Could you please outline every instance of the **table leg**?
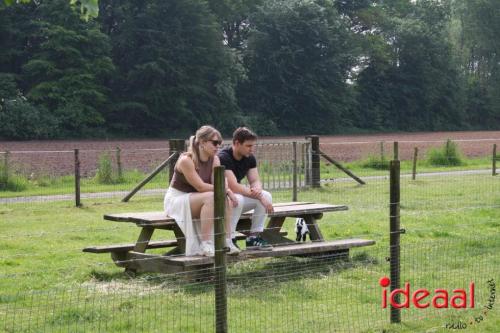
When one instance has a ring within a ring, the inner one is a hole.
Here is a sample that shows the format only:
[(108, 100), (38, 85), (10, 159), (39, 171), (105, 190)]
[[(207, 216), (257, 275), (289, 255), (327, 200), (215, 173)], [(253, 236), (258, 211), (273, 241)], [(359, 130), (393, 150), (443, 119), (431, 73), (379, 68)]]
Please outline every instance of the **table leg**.
[(318, 226), (316, 217), (311, 215), (307, 215), (302, 217), (305, 221), (308, 227), (311, 241), (324, 241), (324, 238)]
[(168, 256), (169, 255), (181, 255), (185, 254), (185, 246), (186, 242), (184, 234), (180, 228), (176, 225), (172, 228), (172, 229), (174, 233), (177, 240), (177, 246), (171, 250), (164, 254), (164, 255)]
[[(150, 227), (143, 227), (141, 231), (138, 239), (134, 247), (133, 251), (136, 252), (144, 253), (145, 252), (154, 231), (154, 228)], [(125, 272), (126, 275), (130, 277), (135, 277), (137, 270), (138, 269), (134, 268), (126, 267)]]
[(150, 227), (143, 227), (133, 250), (135, 252), (137, 252), (144, 253), (148, 245), (154, 231), (154, 228)]
[(295, 243), (294, 241), (281, 235), (280, 234), (283, 225), (286, 217), (272, 217), (269, 221), (267, 226), (264, 231), (260, 236), (267, 241), (272, 245)]

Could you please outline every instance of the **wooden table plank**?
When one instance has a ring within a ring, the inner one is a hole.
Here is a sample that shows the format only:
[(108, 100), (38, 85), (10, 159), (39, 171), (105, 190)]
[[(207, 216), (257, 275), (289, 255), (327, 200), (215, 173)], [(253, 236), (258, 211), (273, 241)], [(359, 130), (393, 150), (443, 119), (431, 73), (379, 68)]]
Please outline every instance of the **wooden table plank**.
[[(281, 203), (273, 205), (275, 210), (269, 217), (292, 216), (299, 216), (305, 214), (313, 214), (327, 212), (348, 210), (348, 206), (342, 205), (319, 204), (304, 202), (292, 202), (290, 203)], [(167, 225), (175, 223), (174, 219), (168, 216), (162, 211), (156, 211), (154, 212), (134, 212), (128, 213), (108, 214), (104, 215), (104, 220), (119, 222), (130, 222), (139, 224), (142, 226), (151, 224), (160, 225)], [(251, 211), (246, 213), (242, 214), (242, 218), (250, 218), (253, 212)]]
[[(300, 243), (283, 246), (274, 247), (271, 251), (253, 250), (245, 250), (241, 252), (239, 256), (227, 256), (228, 263), (229, 262), (268, 257), (276, 257), (307, 254), (319, 254), (339, 250), (344, 250), (352, 248), (374, 245), (376, 241), (363, 239), (347, 239), (343, 240)], [(200, 256), (179, 256), (175, 257), (161, 257), (161, 260), (166, 260), (174, 265), (185, 266), (193, 266), (213, 263), (213, 258)]]

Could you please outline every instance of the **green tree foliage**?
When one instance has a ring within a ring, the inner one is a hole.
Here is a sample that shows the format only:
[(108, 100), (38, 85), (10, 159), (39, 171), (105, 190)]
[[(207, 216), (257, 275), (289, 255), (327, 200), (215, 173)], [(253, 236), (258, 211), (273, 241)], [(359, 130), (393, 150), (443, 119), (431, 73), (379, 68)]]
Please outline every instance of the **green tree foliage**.
[(230, 48), (241, 49), (245, 47), (248, 36), (248, 32), (250, 27), (250, 22), (249, 18), (264, 1), (260, 0), (246, 1), (248, 0), (208, 0), (209, 6), (212, 11), (216, 16), (223, 30), (223, 36), (225, 44), (229, 46)]
[(461, 97), (460, 73), (451, 51), (451, 45), (448, 40), (447, 25), (450, 10), (445, 1), (441, 2), (421, 0), (414, 3), (408, 2), (406, 7), (399, 6), (388, 8), (384, 13), (392, 13), (391, 16), (383, 16), (378, 24), (381, 30), (375, 30), (379, 38), (372, 38), (376, 45), (369, 56), (368, 66), (361, 74), (358, 82), (359, 104), (358, 120), (360, 127), (379, 129), (406, 130), (432, 130), (457, 129), (464, 125), (464, 115)]
[(349, 71), (354, 63), (353, 49), (350, 44), (350, 33), (348, 27), (333, 5), (332, 1), (314, 1), (300, 0), (288, 1), (277, 0), (266, 2), (251, 19), (252, 26), (245, 55), (245, 62), (248, 69), (248, 81), (240, 86), (241, 104), (248, 115), (253, 113), (253, 121), (260, 130), (277, 131), (284, 133), (332, 132), (341, 124), (343, 115), (348, 108), (349, 90), (346, 82)]
[(97, 127), (105, 122), (99, 109), (104, 107), (107, 100), (105, 82), (115, 68), (109, 55), (110, 50), (107, 36), (101, 33), (93, 22), (82, 21), (78, 13), (72, 10), (68, 2), (64, 0), (48, 0), (43, 2), (9, 7), (1, 13), (12, 23), (16, 22), (19, 14), (27, 20), (22, 23), (22, 31), (15, 28), (8, 29), (6, 39), (14, 48), (1, 54), (1, 67), (8, 69), (10, 63), (16, 65), (9, 68), (19, 81), (19, 88), (27, 98), (28, 104), (34, 104), (38, 108), (28, 107), (26, 101), (7, 105), (11, 108), (24, 110), (23, 114), (31, 120), (36, 118), (35, 114), (40, 114), (42, 120), (50, 120), (50, 124), (38, 123), (43, 128), (35, 138), (45, 136), (48, 128), (60, 137), (88, 135), (95, 132)]
[(500, 40), (497, 35), (500, 30), (500, 2), (496, 0), (455, 0), (452, 35), (455, 45), (455, 52), (460, 60), (467, 91), (467, 114), (468, 120), (473, 126), (485, 128), (497, 128), (500, 121)]
[(236, 125), (246, 123), (262, 134), (334, 133), (347, 130), (405, 130), (499, 129), (500, 123), (500, 2), (495, 0), (226, 0), (0, 0), (0, 138), (29, 139), (59, 137), (81, 137), (108, 134), (132, 137), (141, 136), (186, 135), (202, 124), (210, 123), (229, 135)]
[(51, 138), (57, 136), (58, 120), (49, 113), (42, 107), (38, 107), (31, 104), (20, 92), (15, 81), (15, 76), (11, 74), (4, 74), (0, 73), (0, 96), (3, 96), (0, 100), (0, 137), (14, 140)]
[(211, 123), (224, 129), (233, 126), (231, 119), (237, 114), (236, 101), (233, 87), (235, 83), (232, 54), (222, 44), (220, 31), (214, 15), (210, 12), (206, 3), (199, 0), (172, 0), (170, 1), (101, 1), (101, 8), (103, 28), (110, 34), (115, 62), (119, 70), (112, 84), (115, 102), (109, 117), (110, 123), (122, 130), (133, 130), (137, 133), (152, 135), (182, 129), (191, 131), (203, 123)]
[[(80, 11), (83, 18), (88, 19), (91, 17), (96, 17), (98, 14), (98, 0), (68, 0), (71, 5), (78, 7)], [(26, 4), (31, 2), (34, 0), (3, 0), (3, 4), (6, 6), (10, 6), (17, 2)], [(2, 6), (2, 2), (0, 2), (0, 9)]]

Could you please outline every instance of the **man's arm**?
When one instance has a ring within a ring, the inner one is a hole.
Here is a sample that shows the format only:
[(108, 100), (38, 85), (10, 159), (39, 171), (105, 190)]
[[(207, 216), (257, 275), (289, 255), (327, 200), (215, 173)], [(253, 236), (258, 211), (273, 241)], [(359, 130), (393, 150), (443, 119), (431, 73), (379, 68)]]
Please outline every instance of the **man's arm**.
[(251, 195), (249, 196), (259, 200), (266, 209), (267, 214), (268, 213), (272, 213), (274, 210), (271, 202), (267, 201), (263, 195), (262, 194), (262, 184), (258, 173), (258, 169), (256, 167), (251, 169), (247, 172), (247, 177), (250, 185), (250, 189)]
[(247, 176), (250, 186), (251, 191), (255, 195), (251, 196), (256, 198), (260, 197), (262, 190), (262, 185), (257, 168), (252, 168), (247, 172)]
[(238, 183), (236, 177), (233, 172), (232, 170), (226, 170), (225, 172), (226, 180), (227, 178), (229, 188), (235, 193), (241, 194), (241, 195), (249, 197), (253, 197), (250, 188), (247, 187)]

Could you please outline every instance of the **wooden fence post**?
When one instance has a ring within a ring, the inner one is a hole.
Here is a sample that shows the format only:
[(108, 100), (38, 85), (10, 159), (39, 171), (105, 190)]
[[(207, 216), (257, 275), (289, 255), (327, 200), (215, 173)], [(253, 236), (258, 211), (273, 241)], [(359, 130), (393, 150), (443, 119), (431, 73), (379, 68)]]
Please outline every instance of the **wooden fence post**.
[(381, 141), (380, 144), (380, 160), (382, 163), (385, 159), (384, 143), (384, 141)]
[[(400, 228), (400, 160), (392, 160), (390, 163), (390, 286), (391, 292), (400, 287), (400, 234), (404, 232), (404, 230)], [(401, 313), (399, 308), (393, 307), (391, 304), (390, 317), (391, 323), (401, 323)], [(399, 304), (401, 295), (397, 294), (395, 297), (395, 301)]]
[[(170, 140), (169, 141), (169, 152), (170, 156), (173, 153), (177, 152), (178, 154), (170, 161), (169, 172), (169, 184), (174, 174), (174, 168), (181, 153), (185, 151), (185, 140), (179, 139), (172, 139)], [(167, 186), (169, 185), (168, 183)]]
[(320, 187), (320, 151), (319, 136), (315, 135), (308, 136), (311, 140), (311, 183), (312, 187)]
[(10, 153), (9, 151), (5, 151), (4, 158), (4, 171), (3, 169), (4, 174), (4, 178), (5, 186), (7, 187), (9, 175), (9, 159)]
[(121, 159), (121, 151), (120, 147), (117, 147), (116, 150), (116, 159), (117, 167), (118, 181), (122, 181), (123, 179), (123, 173)]
[(304, 167), (305, 173), (305, 186), (311, 186), (312, 182), (311, 177), (312, 179), (311, 172), (311, 143), (308, 136), (307, 138), (305, 139), (309, 141), (304, 144), (305, 150), (305, 159), (304, 157), (305, 163)]
[(393, 160), (399, 160), (399, 146), (397, 141), (394, 142), (393, 151)]
[(227, 296), (226, 273), (226, 246), (225, 242), (226, 236), (224, 219), (225, 213), (225, 200), (226, 196), (225, 187), (225, 178), (224, 174), (225, 168), (224, 166), (219, 166), (214, 168), (214, 217), (215, 261), (215, 301), (216, 323), (216, 333), (226, 333), (228, 328), (227, 325)]
[(301, 175), (303, 174), (304, 179), (300, 179), (301, 177), (299, 179), (301, 186), (305, 186), (306, 179), (306, 175), (303, 173), (307, 170), (305, 166), (305, 155), (306, 157), (305, 143), (301, 144)]
[(292, 144), (293, 152), (293, 182), (292, 197), (292, 201), (295, 202), (297, 201), (297, 142), (294, 141)]
[(414, 150), (413, 162), (412, 175), (412, 180), (415, 180), (416, 178), (417, 158), (418, 160), (418, 147), (415, 147)]
[(79, 153), (79, 149), (74, 149), (74, 156), (75, 176), (75, 203), (76, 207), (81, 207), (80, 188), (80, 164)]
[(497, 145), (495, 144), (493, 145), (492, 162), (492, 174), (493, 176), (497, 175), (496, 170), (496, 162), (498, 158), (496, 154), (497, 149)]

